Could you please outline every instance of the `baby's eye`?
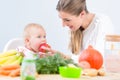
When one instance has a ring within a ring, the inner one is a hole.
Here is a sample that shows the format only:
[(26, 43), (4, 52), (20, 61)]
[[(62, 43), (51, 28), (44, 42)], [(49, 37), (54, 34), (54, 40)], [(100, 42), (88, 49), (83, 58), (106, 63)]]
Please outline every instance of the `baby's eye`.
[(43, 37), (46, 38), (46, 36)]
[(41, 38), (41, 36), (37, 36), (37, 38)]

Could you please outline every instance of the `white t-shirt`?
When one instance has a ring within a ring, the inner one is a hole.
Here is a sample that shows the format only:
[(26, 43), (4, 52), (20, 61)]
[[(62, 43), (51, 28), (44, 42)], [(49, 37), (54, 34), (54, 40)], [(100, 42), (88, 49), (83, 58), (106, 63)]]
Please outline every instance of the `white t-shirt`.
[[(82, 50), (86, 49), (89, 45), (92, 45), (94, 49), (98, 50), (104, 57), (104, 49), (105, 35), (110, 34), (114, 34), (114, 29), (111, 21), (109, 17), (101, 14), (96, 14), (91, 23), (88, 27), (89, 28), (86, 28), (83, 32), (83, 39), (82, 46)], [(72, 54), (72, 59), (76, 62), (78, 62), (79, 55), (76, 55)]]

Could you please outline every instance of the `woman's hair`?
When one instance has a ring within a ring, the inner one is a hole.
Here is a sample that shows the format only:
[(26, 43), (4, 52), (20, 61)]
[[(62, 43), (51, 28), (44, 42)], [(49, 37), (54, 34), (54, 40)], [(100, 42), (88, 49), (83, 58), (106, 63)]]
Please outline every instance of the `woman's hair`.
[(71, 31), (71, 35), (69, 45), (69, 47), (73, 54), (78, 54), (80, 52), (82, 44), (82, 33), (81, 29), (79, 29), (75, 31)]
[(42, 25), (35, 23), (30, 23), (26, 25), (24, 29), (23, 35), (24, 39), (25, 39), (30, 37), (33, 29), (37, 29), (40, 28), (44, 30), (42, 26)]
[(77, 17), (84, 9), (88, 14), (88, 11), (86, 7), (86, 0), (59, 0), (56, 8), (58, 11), (61, 11), (72, 14), (72, 15), (76, 15)]
[[(83, 10), (87, 13), (88, 13), (88, 11), (86, 5), (86, 0), (59, 0), (56, 8), (59, 12), (60, 11), (68, 13), (72, 15), (79, 16), (80, 14)], [(80, 52), (82, 44), (82, 30), (84, 29), (80, 29), (83, 27), (79, 27), (81, 28), (76, 31), (71, 31), (71, 34), (69, 47), (71, 50), (73, 54), (78, 54)]]

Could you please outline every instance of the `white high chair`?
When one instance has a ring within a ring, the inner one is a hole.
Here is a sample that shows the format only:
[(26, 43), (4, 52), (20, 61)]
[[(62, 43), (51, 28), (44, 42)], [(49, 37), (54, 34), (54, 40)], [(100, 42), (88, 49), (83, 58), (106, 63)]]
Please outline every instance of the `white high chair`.
[(24, 42), (23, 39), (19, 38), (15, 38), (10, 40), (9, 40), (6, 44), (3, 50), (3, 52), (7, 51), (11, 49), (15, 49), (20, 46), (24, 46)]

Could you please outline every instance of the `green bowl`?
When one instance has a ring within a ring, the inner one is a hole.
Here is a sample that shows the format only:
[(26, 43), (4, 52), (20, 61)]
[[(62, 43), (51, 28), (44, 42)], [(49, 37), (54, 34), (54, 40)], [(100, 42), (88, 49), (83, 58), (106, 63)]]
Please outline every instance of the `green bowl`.
[(64, 66), (60, 66), (59, 68), (59, 72), (62, 77), (73, 78), (79, 78), (81, 75), (82, 68), (76, 67), (70, 67)]

